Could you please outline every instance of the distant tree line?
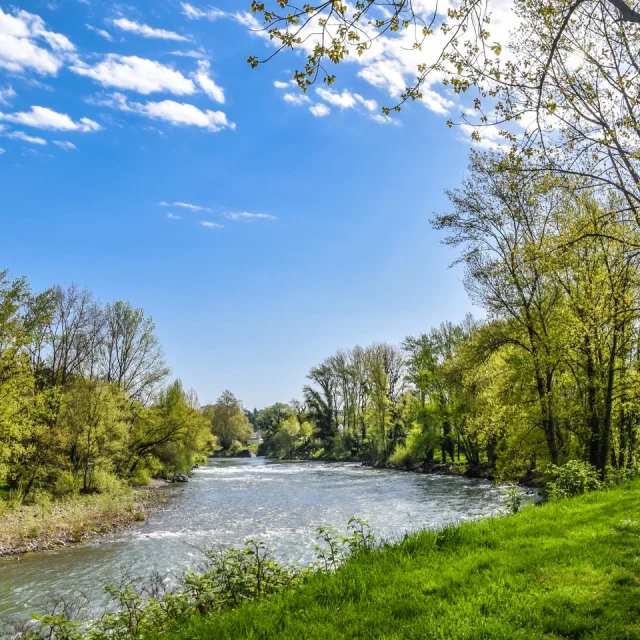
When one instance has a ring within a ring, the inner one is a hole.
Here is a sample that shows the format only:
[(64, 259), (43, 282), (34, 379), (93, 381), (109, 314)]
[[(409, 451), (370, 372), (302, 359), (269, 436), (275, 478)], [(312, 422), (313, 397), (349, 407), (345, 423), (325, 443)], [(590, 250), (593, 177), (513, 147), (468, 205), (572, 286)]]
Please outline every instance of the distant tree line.
[(264, 448), (270, 455), (366, 459), (412, 466), (433, 462), (488, 464), (499, 476), (510, 477), (577, 459), (590, 463), (602, 476), (635, 474), (640, 461), (640, 333), (639, 226), (614, 193), (600, 194), (566, 180), (506, 169), (500, 153), (474, 153), (467, 180), (451, 194), (452, 212), (434, 217), (434, 227), (446, 233), (446, 243), (458, 248), (465, 271), (465, 285), (474, 302), (487, 312), (482, 322), (469, 316), (459, 323), (447, 322), (421, 335), (407, 337), (400, 346), (379, 344), (338, 351), (310, 371), (302, 402), (274, 405), (258, 413), (253, 420), (266, 439)]

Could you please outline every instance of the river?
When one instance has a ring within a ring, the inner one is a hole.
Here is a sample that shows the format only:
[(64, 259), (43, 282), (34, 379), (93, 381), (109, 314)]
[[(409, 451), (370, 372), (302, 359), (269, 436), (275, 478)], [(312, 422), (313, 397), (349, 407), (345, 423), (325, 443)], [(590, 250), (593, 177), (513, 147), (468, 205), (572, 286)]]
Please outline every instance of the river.
[(165, 507), (153, 513), (149, 521), (130, 531), (105, 537), (87, 544), (0, 561), (0, 616), (22, 617), (57, 597), (83, 594), (96, 606), (104, 600), (103, 585), (119, 583), (124, 576), (148, 576), (155, 571), (169, 575), (180, 575), (189, 568), (197, 568), (202, 561), (201, 549), (208, 546), (225, 547), (241, 545), (248, 536), (262, 540), (286, 562), (305, 563), (312, 560), (317, 525), (330, 525), (343, 532), (349, 517), (364, 517), (384, 538), (397, 538), (407, 531), (491, 515), (502, 507), (503, 491), (486, 481), (446, 476), (424, 475), (369, 468), (350, 463), (279, 462), (257, 458), (253, 459), (211, 459), (206, 466), (195, 470), (191, 483), (161, 488), (174, 494)]

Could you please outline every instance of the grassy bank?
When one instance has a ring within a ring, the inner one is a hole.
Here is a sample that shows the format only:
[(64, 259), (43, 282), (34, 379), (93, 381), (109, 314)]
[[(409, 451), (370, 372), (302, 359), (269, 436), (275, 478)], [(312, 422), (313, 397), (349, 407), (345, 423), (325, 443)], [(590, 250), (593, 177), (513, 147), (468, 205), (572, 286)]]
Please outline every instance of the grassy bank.
[(478, 640), (485, 639), (517, 640), (575, 638), (617, 640), (640, 639), (640, 481), (625, 486), (527, 510), (519, 515), (460, 525), (440, 532), (423, 532), (409, 537), (402, 543), (353, 558), (334, 575), (317, 574), (302, 586), (278, 596), (209, 617), (194, 616), (183, 620), (174, 631), (162, 633), (162, 638), (219, 640), (244, 638), (269, 640), (298, 638), (324, 640), (353, 638)]
[(145, 490), (124, 490), (116, 494), (74, 496), (63, 501), (42, 505), (28, 505), (10, 509), (0, 504), (0, 556), (52, 549), (81, 541), (101, 534), (118, 530), (145, 519), (152, 496), (152, 492)]

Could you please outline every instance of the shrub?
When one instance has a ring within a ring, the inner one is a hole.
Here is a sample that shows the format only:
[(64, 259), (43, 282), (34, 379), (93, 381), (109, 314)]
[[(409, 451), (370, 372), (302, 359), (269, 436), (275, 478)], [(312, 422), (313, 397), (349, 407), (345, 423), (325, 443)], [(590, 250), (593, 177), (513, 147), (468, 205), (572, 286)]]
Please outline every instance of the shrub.
[(141, 466), (139, 466), (129, 480), (130, 484), (133, 486), (147, 486), (151, 484), (152, 480), (151, 474), (149, 470)]
[(414, 458), (413, 452), (408, 449), (405, 445), (399, 445), (396, 449), (392, 455), (389, 460), (392, 463), (403, 467), (410, 468), (414, 466), (416, 462)]
[(53, 495), (56, 497), (65, 497), (78, 492), (78, 485), (75, 475), (69, 471), (61, 471), (57, 477), (53, 489)]
[(576, 460), (572, 460), (561, 466), (550, 465), (549, 471), (552, 476), (552, 480), (547, 484), (546, 491), (547, 497), (551, 500), (557, 500), (579, 495), (592, 491), (602, 489), (603, 485), (599, 478), (598, 472), (593, 466), (588, 463)]
[(522, 507), (522, 495), (519, 489), (515, 486), (511, 486), (506, 489), (504, 493), (503, 501), (507, 509), (507, 512), (511, 514), (515, 514), (519, 513)]
[(249, 540), (245, 541), (245, 547), (220, 551), (210, 550), (205, 553), (210, 563), (207, 570), (200, 574), (189, 571), (182, 580), (181, 587), (171, 593), (148, 590), (144, 593), (136, 590), (132, 584), (120, 587), (105, 587), (113, 606), (96, 620), (84, 622), (73, 620), (63, 612), (57, 612), (53, 615), (34, 615), (31, 628), (14, 635), (15, 640), (129, 640), (160, 635), (179, 618), (197, 613), (203, 615), (236, 607), (242, 603), (276, 594), (301, 583), (314, 572), (332, 572), (351, 556), (371, 550), (378, 543), (365, 521), (353, 518), (348, 523), (348, 536), (339, 535), (329, 528), (318, 527), (318, 536), (324, 544), (316, 546), (317, 560), (313, 566), (304, 568), (282, 565), (261, 541)]
[(96, 470), (93, 475), (92, 482), (93, 487), (100, 493), (111, 495), (118, 495), (122, 493), (124, 486), (121, 480), (113, 474), (103, 470)]

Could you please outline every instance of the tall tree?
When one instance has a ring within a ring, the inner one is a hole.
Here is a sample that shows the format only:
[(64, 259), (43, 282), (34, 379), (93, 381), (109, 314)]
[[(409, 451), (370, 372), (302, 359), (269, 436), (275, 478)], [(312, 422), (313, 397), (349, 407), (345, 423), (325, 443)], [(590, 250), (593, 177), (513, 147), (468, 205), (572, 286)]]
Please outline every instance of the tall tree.
[(106, 380), (117, 384), (133, 398), (144, 402), (148, 401), (157, 387), (170, 373), (165, 363), (161, 346), (155, 332), (155, 325), (151, 317), (146, 317), (142, 309), (134, 309), (130, 303), (117, 301), (113, 304), (107, 304), (104, 311), (104, 373)]

